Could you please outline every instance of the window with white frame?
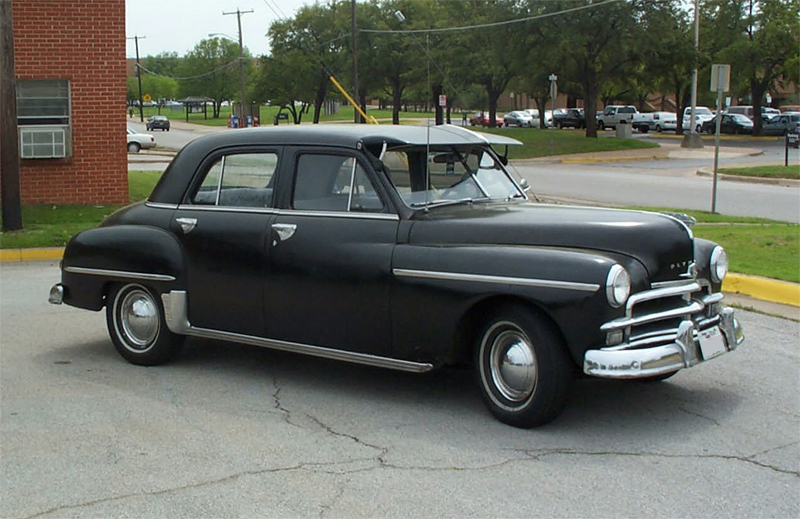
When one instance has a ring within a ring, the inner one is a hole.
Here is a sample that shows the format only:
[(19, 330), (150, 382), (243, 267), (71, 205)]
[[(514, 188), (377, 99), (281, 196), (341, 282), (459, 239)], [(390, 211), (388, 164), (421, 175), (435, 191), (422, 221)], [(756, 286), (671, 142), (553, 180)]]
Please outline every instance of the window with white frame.
[(68, 80), (17, 80), (17, 110), (21, 159), (38, 159), (67, 157), (71, 155), (70, 87)]

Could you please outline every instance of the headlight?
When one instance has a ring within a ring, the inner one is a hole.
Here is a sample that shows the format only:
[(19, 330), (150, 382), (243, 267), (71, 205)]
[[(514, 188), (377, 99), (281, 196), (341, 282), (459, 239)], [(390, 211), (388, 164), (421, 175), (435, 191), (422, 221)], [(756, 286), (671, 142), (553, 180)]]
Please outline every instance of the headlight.
[(728, 259), (725, 250), (720, 246), (716, 246), (712, 252), (710, 260), (710, 272), (712, 280), (716, 283), (721, 283), (724, 279), (728, 270)]
[(606, 283), (606, 292), (608, 301), (611, 306), (615, 308), (619, 307), (625, 304), (630, 293), (631, 285), (630, 274), (621, 266), (617, 264), (612, 266), (609, 272)]

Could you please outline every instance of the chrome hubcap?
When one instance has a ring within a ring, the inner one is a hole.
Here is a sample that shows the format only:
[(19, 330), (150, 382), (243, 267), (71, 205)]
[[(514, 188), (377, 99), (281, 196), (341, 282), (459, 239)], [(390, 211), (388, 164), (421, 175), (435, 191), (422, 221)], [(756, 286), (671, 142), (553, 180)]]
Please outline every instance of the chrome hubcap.
[(537, 365), (534, 350), (528, 339), (522, 332), (515, 328), (503, 331), (495, 337), (491, 347), (490, 358), (490, 367), (492, 379), (497, 390), (507, 399), (516, 402), (524, 401), (533, 393), (537, 380)]
[(150, 346), (157, 336), (159, 329), (158, 307), (150, 294), (143, 290), (136, 288), (126, 293), (118, 307), (120, 324), (126, 341), (137, 350), (143, 350)]

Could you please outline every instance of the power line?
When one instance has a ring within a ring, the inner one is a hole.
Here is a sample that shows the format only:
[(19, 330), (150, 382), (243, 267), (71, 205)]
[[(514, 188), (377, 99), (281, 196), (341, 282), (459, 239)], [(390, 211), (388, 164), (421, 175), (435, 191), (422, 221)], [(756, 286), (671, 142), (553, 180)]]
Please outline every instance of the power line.
[(618, 2), (622, 0), (606, 0), (596, 4), (589, 4), (551, 13), (542, 14), (518, 19), (467, 26), (427, 29), (391, 30), (365, 29), (359, 29), (360, 32), (389, 34), (390, 33), (403, 34), (447, 32), (494, 27), (518, 23), (558, 16), (592, 8), (600, 7), (609, 4)]
[(240, 61), (237, 59), (205, 73), (193, 76), (180, 77), (170, 76), (154, 72), (155, 71), (150, 70), (143, 65), (139, 65), (139, 69), (140, 69), (151, 75), (161, 77), (172, 79), (178, 81), (185, 81), (190, 80), (197, 79), (209, 76), (224, 69), (228, 68), (238, 63)]

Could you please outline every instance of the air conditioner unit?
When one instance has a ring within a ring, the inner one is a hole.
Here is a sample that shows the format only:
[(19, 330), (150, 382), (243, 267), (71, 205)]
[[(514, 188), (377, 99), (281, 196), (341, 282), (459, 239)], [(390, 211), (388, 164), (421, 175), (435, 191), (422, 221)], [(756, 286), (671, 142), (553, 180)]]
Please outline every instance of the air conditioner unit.
[(60, 158), (67, 156), (67, 129), (62, 127), (20, 127), (20, 139), (21, 159), (28, 159)]

